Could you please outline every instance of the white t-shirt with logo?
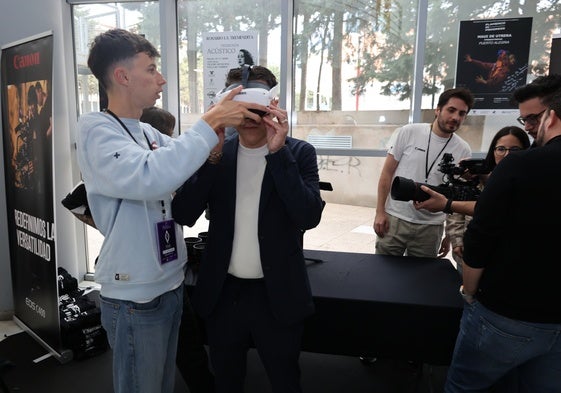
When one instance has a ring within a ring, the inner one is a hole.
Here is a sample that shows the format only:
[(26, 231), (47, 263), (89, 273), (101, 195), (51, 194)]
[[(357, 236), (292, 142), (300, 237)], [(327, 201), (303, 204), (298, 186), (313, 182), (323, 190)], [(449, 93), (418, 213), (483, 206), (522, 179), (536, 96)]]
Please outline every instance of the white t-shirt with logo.
[[(396, 170), (395, 175), (410, 179), (419, 183), (426, 183), (432, 185), (439, 185), (443, 183), (443, 174), (440, 170), (438, 165), (445, 153), (451, 153), (454, 159), (452, 163), (456, 164), (463, 159), (471, 157), (471, 150), (467, 142), (457, 135), (452, 133), (451, 138), (442, 138), (431, 131), (431, 124), (417, 124), (409, 124), (397, 129), (392, 137), (388, 151), (399, 163)], [(394, 200), (390, 194), (387, 199), (385, 208), (387, 213), (412, 223), (423, 224), (442, 224), (446, 218), (446, 214), (441, 212), (433, 213), (423, 209), (417, 211), (410, 200), (406, 202)]]

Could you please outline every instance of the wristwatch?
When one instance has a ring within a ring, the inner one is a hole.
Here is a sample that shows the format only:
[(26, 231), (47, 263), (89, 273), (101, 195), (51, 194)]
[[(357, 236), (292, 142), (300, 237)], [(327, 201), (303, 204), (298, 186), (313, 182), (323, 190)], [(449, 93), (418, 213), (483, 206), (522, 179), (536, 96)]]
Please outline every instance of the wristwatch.
[(459, 289), (459, 292), (463, 299), (469, 302), (473, 301), (475, 297), (475, 295), (473, 294), (469, 294), (464, 292), (464, 287), (462, 284)]

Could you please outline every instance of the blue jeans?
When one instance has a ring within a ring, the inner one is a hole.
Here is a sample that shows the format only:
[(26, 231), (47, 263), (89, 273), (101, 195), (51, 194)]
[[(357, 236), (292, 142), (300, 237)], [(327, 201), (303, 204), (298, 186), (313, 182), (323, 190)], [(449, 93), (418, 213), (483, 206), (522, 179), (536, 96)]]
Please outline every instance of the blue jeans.
[(100, 296), (101, 319), (102, 325), (107, 332), (108, 340), (113, 352), (113, 383), (115, 393), (173, 393), (174, 387), (176, 367), (175, 363), (177, 350), (178, 334), (182, 311), (183, 293), (183, 284), (176, 289), (165, 293), (146, 303), (137, 303)]
[(449, 368), (445, 389), (445, 393), (470, 392), (488, 392), (499, 379), (510, 371), (516, 369), (520, 392), (545, 393), (561, 392), (561, 324), (532, 323), (510, 319), (497, 314), (487, 309), (480, 303), (476, 301), (465, 305), (460, 325), (460, 331), (456, 342), (451, 366)]

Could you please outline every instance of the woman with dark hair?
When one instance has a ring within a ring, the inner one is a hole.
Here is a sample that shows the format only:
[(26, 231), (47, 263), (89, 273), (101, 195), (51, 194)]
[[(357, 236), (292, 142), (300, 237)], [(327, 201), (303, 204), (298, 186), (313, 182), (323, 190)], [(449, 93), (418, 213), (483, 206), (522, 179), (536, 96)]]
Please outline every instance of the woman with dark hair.
[[(528, 135), (524, 130), (516, 126), (507, 126), (499, 130), (492, 139), (488, 152), (485, 158), (485, 162), (488, 169), (492, 171), (499, 162), (510, 152), (529, 148), (530, 146)], [(510, 141), (511, 147), (505, 146), (506, 141)]]

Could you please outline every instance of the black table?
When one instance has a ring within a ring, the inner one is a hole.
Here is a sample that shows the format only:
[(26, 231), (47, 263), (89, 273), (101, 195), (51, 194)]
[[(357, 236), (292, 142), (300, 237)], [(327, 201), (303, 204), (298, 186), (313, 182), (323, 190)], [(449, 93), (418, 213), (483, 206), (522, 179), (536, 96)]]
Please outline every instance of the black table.
[(302, 345), (304, 351), (353, 356), (371, 356), (410, 360), (436, 365), (448, 365), (451, 360), (464, 302), (458, 292), (460, 277), (450, 262), (446, 259), (386, 256), (382, 255), (305, 250), (305, 257), (322, 261), (318, 263), (309, 262), (308, 272), (317, 312), (307, 320)]

